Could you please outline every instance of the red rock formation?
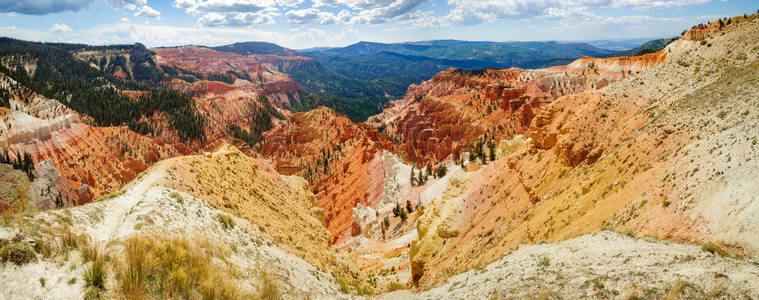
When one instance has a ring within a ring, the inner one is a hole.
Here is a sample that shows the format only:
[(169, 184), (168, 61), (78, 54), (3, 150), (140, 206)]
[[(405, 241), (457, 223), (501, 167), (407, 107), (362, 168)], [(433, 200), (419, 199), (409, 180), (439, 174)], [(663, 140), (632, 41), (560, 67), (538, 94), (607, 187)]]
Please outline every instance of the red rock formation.
[[(61, 176), (65, 178), (74, 190), (69, 191), (70, 199), (93, 199), (103, 194), (115, 191), (131, 180), (150, 165), (161, 159), (179, 155), (179, 151), (170, 145), (160, 145), (153, 139), (139, 135), (124, 127), (93, 127), (75, 122), (70, 128), (60, 130), (52, 133), (50, 138), (44, 139), (33, 139), (26, 143), (10, 144), (9, 153), (27, 153), (31, 154), (35, 162), (51, 159)], [(86, 184), (87, 188), (83, 191), (78, 188)], [(90, 192), (95, 197), (87, 197)]]
[(358, 203), (369, 204), (378, 202), (381, 198), (384, 173), (378, 151), (387, 145), (375, 132), (342, 116), (337, 115), (331, 110), (323, 107), (307, 112), (294, 114), (286, 121), (280, 123), (264, 134), (264, 141), (260, 150), (261, 155), (272, 160), (280, 173), (301, 175), (308, 180), (319, 202), (319, 206), (325, 210), (327, 228), (333, 234), (333, 243), (338, 243), (350, 237), (354, 232), (353, 228), (352, 209)]
[[(436, 74), (430, 81), (410, 86), (406, 98), (388, 105), (385, 112), (369, 119), (368, 123), (376, 127), (385, 126), (388, 133), (402, 142), (398, 149), (408, 160), (421, 164), (431, 161), (439, 161), (468, 149), (484, 135), (500, 139), (527, 132), (534, 117), (540, 115), (545, 106), (561, 96), (598, 89), (657, 65), (667, 58), (667, 50), (635, 57), (594, 58), (583, 57), (568, 65), (536, 70), (524, 70), (516, 68), (500, 70), (467, 71), (452, 69)], [(549, 136), (543, 143), (552, 143)]]
[[(310, 61), (310, 58), (293, 56), (260, 55), (256, 54), (244, 55), (228, 52), (222, 52), (202, 47), (188, 46), (184, 47), (152, 49), (157, 53), (156, 60), (160, 65), (169, 65), (193, 72), (223, 74), (229, 71), (233, 71), (242, 74), (246, 74), (250, 80), (238, 80), (233, 84), (198, 82), (191, 85), (193, 90), (204, 92), (200, 95), (207, 97), (214, 96), (221, 96), (229, 98), (254, 97), (258, 94), (270, 95), (275, 99), (272, 103), (280, 107), (290, 105), (291, 100), (298, 100), (296, 95), (301, 87), (286, 74), (278, 72), (278, 66), (282, 64), (303, 62)], [(187, 85), (182, 81), (176, 81), (177, 85)]]

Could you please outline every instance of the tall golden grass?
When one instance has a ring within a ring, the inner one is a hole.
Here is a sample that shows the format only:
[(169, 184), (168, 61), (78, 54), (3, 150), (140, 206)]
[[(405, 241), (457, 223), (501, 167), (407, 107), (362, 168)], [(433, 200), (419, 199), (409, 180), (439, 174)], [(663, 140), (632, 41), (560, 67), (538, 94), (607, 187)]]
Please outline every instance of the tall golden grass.
[(213, 259), (219, 252), (207, 242), (199, 241), (190, 242), (185, 237), (158, 237), (146, 235), (140, 235), (129, 238), (125, 242), (124, 252), (119, 263), (115, 265), (117, 277), (121, 294), (127, 299), (160, 298), (238, 299), (242, 297), (239, 289), (231, 279), (227, 268), (213, 263)]

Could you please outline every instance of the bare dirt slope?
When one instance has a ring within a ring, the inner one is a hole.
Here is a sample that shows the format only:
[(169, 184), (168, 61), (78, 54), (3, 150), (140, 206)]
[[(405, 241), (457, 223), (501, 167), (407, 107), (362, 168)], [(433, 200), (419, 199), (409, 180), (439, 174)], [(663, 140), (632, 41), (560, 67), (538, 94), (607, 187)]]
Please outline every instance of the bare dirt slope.
[[(671, 53), (663, 63), (602, 89), (562, 97), (548, 105), (531, 123), (529, 132), (530, 142), (482, 169), (474, 181), (466, 181), (462, 198), (446, 197), (425, 207), (422, 219), (432, 219), (430, 230), (419, 230), (419, 242), (411, 248), (412, 271), (417, 283), (426, 288), (441, 283), (451, 275), (489, 264), (517, 245), (559, 241), (594, 232), (604, 227), (631, 231), (640, 236), (649, 235), (673, 241), (697, 244), (713, 242), (737, 255), (757, 256), (757, 185), (748, 182), (759, 173), (757, 135), (759, 128), (759, 92), (757, 88), (759, 43), (749, 37), (759, 32), (759, 22), (752, 20), (735, 25), (701, 42), (679, 40), (665, 49)], [(436, 217), (449, 214), (445, 223)], [(423, 221), (417, 228), (428, 226)]]

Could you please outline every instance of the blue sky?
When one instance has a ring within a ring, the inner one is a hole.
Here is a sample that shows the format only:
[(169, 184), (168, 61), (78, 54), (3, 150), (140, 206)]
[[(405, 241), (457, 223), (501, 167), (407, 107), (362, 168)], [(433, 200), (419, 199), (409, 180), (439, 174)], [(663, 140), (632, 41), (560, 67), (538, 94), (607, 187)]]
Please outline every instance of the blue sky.
[(104, 44), (141, 42), (151, 47), (193, 44), (218, 45), (241, 41), (266, 41), (297, 49), (321, 46), (342, 46), (361, 41), (394, 42), (444, 39), (505, 41), (630, 39), (674, 36), (692, 25), (721, 17), (756, 12), (759, 6), (756, 0), (382, 0), (52, 0), (0, 0), (0, 35), (28, 40)]

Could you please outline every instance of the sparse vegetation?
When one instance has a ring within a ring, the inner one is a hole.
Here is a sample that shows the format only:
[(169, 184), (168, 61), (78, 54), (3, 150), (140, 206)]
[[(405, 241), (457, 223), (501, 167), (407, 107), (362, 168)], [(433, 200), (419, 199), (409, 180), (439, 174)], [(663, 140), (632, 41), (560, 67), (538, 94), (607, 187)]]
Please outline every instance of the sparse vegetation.
[(110, 193), (109, 193), (98, 198), (96, 201), (102, 201), (112, 199), (117, 197), (123, 195), (125, 191), (124, 189), (121, 189), (114, 192)]

